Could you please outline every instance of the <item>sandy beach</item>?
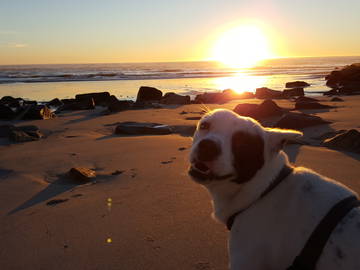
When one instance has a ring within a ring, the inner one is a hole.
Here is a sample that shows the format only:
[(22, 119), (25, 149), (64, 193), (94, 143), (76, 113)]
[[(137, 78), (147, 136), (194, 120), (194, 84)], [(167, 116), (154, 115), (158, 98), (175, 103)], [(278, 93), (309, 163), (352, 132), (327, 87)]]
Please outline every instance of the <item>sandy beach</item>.
[[(211, 202), (206, 190), (191, 181), (187, 174), (189, 148), (191, 144), (191, 136), (175, 134), (151, 136), (121, 136), (113, 134), (117, 123), (126, 121), (151, 122), (172, 125), (195, 125), (198, 120), (187, 120), (188, 117), (199, 117), (205, 106), (195, 104), (155, 109), (130, 110), (108, 115), (101, 115), (103, 108), (87, 111), (76, 111), (61, 113), (57, 118), (46, 120), (16, 121), (15, 125), (37, 125), (46, 137), (32, 142), (11, 144), (6, 137), (0, 140), (0, 240), (0, 269), (223, 269), (228, 269), (227, 234), (225, 226), (214, 221), (211, 217)], [(323, 146), (292, 144), (285, 147), (294, 165), (309, 167), (322, 174), (333, 178), (359, 192), (360, 154), (329, 149)], [(303, 129), (305, 139), (310, 139), (331, 131), (359, 129), (360, 96), (343, 96), (344, 102), (331, 102), (329, 97), (318, 97), (322, 104), (336, 106), (336, 108), (321, 110), (307, 110), (302, 112), (311, 113), (333, 123)], [(68, 180), (67, 172), (73, 167), (86, 167), (96, 171), (97, 177), (93, 182), (81, 184)], [(208, 109), (223, 108), (233, 109), (238, 103), (262, 103), (257, 99), (235, 100), (222, 105), (207, 105)], [(287, 100), (275, 100), (282, 108), (294, 108), (294, 102)], [(3, 125), (9, 122), (1, 121)]]

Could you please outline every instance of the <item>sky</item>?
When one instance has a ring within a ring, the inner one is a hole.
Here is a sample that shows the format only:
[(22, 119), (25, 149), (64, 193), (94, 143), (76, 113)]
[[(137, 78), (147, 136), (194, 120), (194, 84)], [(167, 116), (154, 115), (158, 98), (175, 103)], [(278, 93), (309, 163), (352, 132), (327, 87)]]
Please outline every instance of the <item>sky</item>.
[(188, 61), (207, 60), (211, 58), (211, 49), (223, 32), (232, 27), (246, 23), (255, 24), (263, 29), (275, 57), (335, 56), (360, 55), (360, 0), (354, 0), (234, 0), (60, 0), (0, 0), (0, 64), (44, 64), (69, 63), (155, 62)]

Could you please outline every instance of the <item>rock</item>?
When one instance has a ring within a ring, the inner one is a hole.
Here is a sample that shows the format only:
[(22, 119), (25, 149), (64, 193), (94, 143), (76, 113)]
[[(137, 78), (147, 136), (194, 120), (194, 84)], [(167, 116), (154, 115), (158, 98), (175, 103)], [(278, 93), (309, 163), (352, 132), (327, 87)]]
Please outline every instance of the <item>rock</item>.
[(69, 177), (73, 180), (81, 183), (85, 182), (89, 182), (96, 178), (96, 172), (93, 170), (87, 168), (81, 167), (74, 167), (73, 169), (72, 167), (68, 173)]
[(296, 102), (295, 107), (295, 109), (299, 110), (306, 109), (324, 109), (335, 108), (332, 106), (326, 105), (316, 102)]
[(303, 81), (295, 81), (293, 82), (287, 82), (285, 86), (287, 88), (302, 88), (310, 86), (311, 85)]
[(16, 114), (11, 108), (5, 105), (1, 104), (0, 105), (0, 119), (5, 120), (10, 120), (14, 118), (15, 118)]
[(56, 98), (52, 100), (47, 103), (47, 106), (58, 107), (63, 106), (64, 104), (62, 101), (57, 98)]
[(108, 92), (98, 92), (96, 93), (77, 94), (74, 98), (78, 101), (82, 101), (89, 100), (93, 99), (96, 106), (106, 106), (110, 100), (110, 93)]
[(199, 104), (222, 104), (228, 101), (227, 96), (222, 93), (218, 92), (220, 93), (205, 93), (197, 95), (196, 96), (194, 102), (194, 103)]
[(66, 105), (67, 104), (71, 104), (75, 102), (76, 102), (76, 100), (72, 98), (70, 99), (61, 99), (61, 102), (65, 104)]
[(0, 125), (0, 138), (7, 137), (9, 136), (11, 130), (15, 128), (15, 126), (11, 125)]
[(267, 118), (275, 116), (281, 116), (283, 113), (283, 109), (278, 106), (274, 101), (270, 100), (265, 100), (264, 102), (259, 105), (257, 104), (239, 104), (235, 107), (233, 111), (239, 114), (239, 115), (251, 117), (257, 120), (261, 120)]
[(117, 126), (115, 130), (115, 134), (124, 135), (162, 135), (171, 134), (172, 132), (171, 128), (170, 126), (156, 123), (151, 123), (129, 122), (124, 122), (117, 125)]
[(283, 93), (280, 91), (273, 90), (265, 87), (261, 87), (263, 88), (257, 88), (255, 93), (255, 97), (259, 99), (274, 99), (283, 98)]
[(34, 106), (38, 105), (37, 101), (31, 100), (24, 100), (23, 103), (25, 105), (34, 105)]
[(328, 96), (339, 95), (339, 91), (337, 89), (334, 89), (327, 91), (323, 93), (324, 96)]
[(317, 116), (301, 113), (290, 112), (283, 116), (274, 126), (275, 127), (289, 129), (297, 129), (297, 130), (308, 127), (313, 126), (332, 123), (321, 118)]
[(136, 102), (147, 102), (160, 101), (162, 97), (162, 92), (159, 90), (153, 87), (143, 86), (141, 86), (138, 92)]
[(172, 92), (169, 92), (168, 94), (167, 92), (161, 100), (161, 103), (166, 104), (179, 104), (181, 105), (186, 104), (190, 104), (190, 96), (186, 95), (186, 96), (179, 95)]
[(40, 131), (38, 127), (33, 125), (21, 126), (17, 126), (17, 127), (9, 125), (7, 132), (7, 136), (9, 140), (16, 143), (21, 142), (25, 142), (38, 140), (42, 138), (44, 136)]
[(22, 119), (30, 120), (39, 119), (50, 119), (54, 117), (54, 115), (46, 105), (31, 105), (31, 106), (23, 116)]
[(328, 139), (326, 139), (323, 143), (324, 146), (337, 149), (356, 153), (360, 153), (360, 132), (354, 129), (352, 129), (348, 131), (335, 136), (335, 137)]
[(69, 102), (67, 101), (63, 106), (59, 108), (60, 111), (73, 110), (90, 110), (95, 109), (95, 103), (93, 99), (92, 98), (90, 99), (86, 99), (79, 101)]
[(17, 143), (33, 141), (37, 140), (38, 139), (34, 137), (29, 135), (25, 132), (21, 130), (17, 129), (11, 129), (10, 132), (9, 137), (10, 141)]
[(12, 108), (17, 108), (22, 106), (24, 101), (20, 98), (14, 98), (10, 96), (3, 96), (0, 101), (0, 104), (5, 105)]
[(336, 102), (343, 102), (344, 100), (338, 97), (334, 97), (329, 101)]
[(301, 96), (297, 98), (293, 101), (298, 102), (316, 102), (320, 101), (318, 99), (302, 96)]
[(130, 109), (134, 102), (126, 100), (119, 101), (121, 100), (117, 100), (115, 96), (111, 96), (114, 97), (111, 101), (110, 103), (109, 101), (108, 110), (112, 113), (117, 112)]
[(291, 89), (284, 89), (283, 92), (284, 97), (288, 97), (286, 98), (297, 96), (304, 96), (304, 89), (302, 88), (295, 88)]
[(346, 66), (340, 70), (337, 70), (333, 71), (328, 75), (324, 78), (327, 80), (326, 85), (332, 88), (336, 89), (340, 87), (347, 87), (349, 91), (350, 89), (356, 90), (360, 90), (360, 63), (356, 63), (358, 64), (354, 64)]

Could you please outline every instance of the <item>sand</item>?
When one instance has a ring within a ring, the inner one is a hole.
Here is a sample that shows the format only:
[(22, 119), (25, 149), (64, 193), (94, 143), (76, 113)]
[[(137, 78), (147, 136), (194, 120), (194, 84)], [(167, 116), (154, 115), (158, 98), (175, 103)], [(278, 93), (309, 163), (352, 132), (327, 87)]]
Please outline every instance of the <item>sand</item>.
[[(20, 122), (16, 124), (35, 124), (48, 136), (38, 141), (11, 145), (3, 138), (0, 143), (0, 269), (216, 269), (227, 269), (228, 264), (226, 227), (212, 220), (210, 198), (205, 189), (191, 181), (187, 175), (188, 157), (191, 137), (177, 135), (119, 137), (113, 134), (115, 123), (125, 121), (152, 122), (175, 125), (194, 125), (198, 120), (185, 120), (186, 117), (197, 117), (203, 108), (199, 105), (188, 105), (173, 108), (127, 111), (105, 116), (100, 115), (101, 108), (94, 111), (80, 111), (64, 113), (55, 119)], [(360, 192), (360, 156), (352, 153), (331, 150), (323, 147), (291, 145), (285, 147), (292, 162), (299, 166), (306, 166), (337, 180)], [(339, 106), (335, 109), (311, 112), (334, 123), (305, 129), (305, 137), (318, 136), (329, 131), (355, 128), (359, 129), (360, 96), (344, 97), (345, 102), (329, 102), (330, 98), (322, 97), (322, 103)], [(77, 185), (66, 180), (66, 172), (75, 165), (95, 169), (97, 173), (96, 183)], [(242, 100), (220, 105), (209, 105), (209, 109), (220, 108), (233, 108), (240, 102), (262, 102), (258, 100)], [(284, 100), (276, 101), (280, 106), (292, 108), (294, 103)], [(51, 206), (46, 203), (56, 199), (67, 200)], [(111, 174), (117, 171), (124, 171), (116, 175)], [(179, 147), (187, 148), (180, 152)], [(183, 110), (188, 114), (180, 114)]]

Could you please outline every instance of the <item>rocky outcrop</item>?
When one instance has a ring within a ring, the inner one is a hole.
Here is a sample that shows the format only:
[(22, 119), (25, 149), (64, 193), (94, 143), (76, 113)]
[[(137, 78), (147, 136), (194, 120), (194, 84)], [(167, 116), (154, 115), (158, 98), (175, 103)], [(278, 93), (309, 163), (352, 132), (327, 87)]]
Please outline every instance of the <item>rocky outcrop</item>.
[(197, 95), (193, 103), (198, 104), (222, 104), (228, 102), (232, 100), (243, 99), (247, 99), (254, 98), (254, 94), (250, 92), (237, 93), (237, 92), (231, 89), (226, 89), (221, 92), (209, 93), (205, 93)]
[(55, 107), (59, 107), (64, 105), (64, 103), (60, 100), (57, 98), (55, 98), (53, 99), (47, 103), (47, 106)]
[(0, 119), (3, 120), (13, 120), (11, 119), (15, 118), (16, 114), (11, 108), (6, 105), (0, 104)]
[(29, 107), (26, 112), (23, 116), (22, 119), (31, 120), (46, 119), (50, 119), (54, 117), (54, 115), (46, 105), (33, 105)]
[(284, 97), (282, 92), (267, 88), (268, 87), (263, 87), (261, 88), (257, 88), (255, 93), (255, 97), (259, 99), (277, 99), (282, 98)]
[(287, 98), (298, 96), (304, 96), (304, 89), (302, 88), (295, 88), (291, 89), (284, 89), (283, 91), (283, 95), (286, 99)]
[(162, 91), (159, 90), (153, 87), (143, 86), (141, 86), (138, 92), (136, 102), (158, 102), (161, 100), (162, 96)]
[(80, 102), (93, 99), (96, 106), (106, 106), (110, 100), (110, 93), (108, 92), (97, 92), (95, 93), (77, 94), (75, 97), (76, 100)]
[(118, 112), (130, 109), (132, 107), (133, 103), (132, 101), (124, 100), (119, 100), (114, 96), (110, 96), (114, 98), (112, 98), (111, 102), (109, 102), (108, 106), (108, 110), (111, 114), (112, 113)]
[(265, 100), (264, 102), (258, 105), (259, 104), (249, 104), (247, 103), (243, 104), (239, 104), (235, 107), (233, 111), (242, 116), (252, 117), (253, 118), (257, 120), (262, 120), (270, 117), (277, 116), (281, 116), (284, 112), (284, 110), (277, 105), (274, 101), (270, 100)]
[(334, 137), (327, 139), (323, 142), (323, 146), (340, 150), (352, 152), (360, 154), (360, 132), (354, 129), (353, 129), (340, 134), (339, 134)]
[(80, 183), (84, 183), (89, 182), (95, 179), (96, 177), (96, 172), (93, 170), (87, 168), (81, 167), (74, 167), (73, 169), (72, 167), (68, 173), (69, 177), (74, 181)]
[(358, 64), (353, 64), (345, 67), (339, 70), (332, 71), (330, 74), (325, 77), (326, 81), (326, 85), (336, 90), (341, 94), (355, 94), (360, 93), (360, 63), (356, 63)]
[(301, 113), (290, 112), (283, 116), (274, 126), (275, 127), (289, 129), (295, 129), (299, 130), (304, 128), (319, 125), (332, 123), (321, 118), (317, 116)]
[(18, 126), (18, 127), (11, 125), (2, 125), (4, 126), (0, 126), (0, 137), (8, 137), (8, 138), (11, 142), (18, 143), (24, 142), (33, 141), (41, 139), (44, 135), (42, 134), (37, 126), (30, 125), (28, 126)]
[(336, 102), (343, 102), (344, 100), (338, 97), (334, 97), (329, 101)]
[(91, 98), (92, 99), (76, 100), (63, 100), (61, 101), (65, 104), (63, 106), (59, 108), (59, 111), (76, 110), (91, 110), (95, 109), (95, 103), (93, 99)]
[(161, 103), (171, 105), (175, 105), (180, 104), (178, 105), (190, 104), (190, 96), (186, 95), (186, 96), (179, 95), (175, 93), (171, 92), (168, 93), (167, 92), (161, 100)]
[(292, 82), (287, 82), (285, 86), (287, 88), (302, 88), (310, 86), (311, 85), (306, 82), (302, 81), (294, 81)]

